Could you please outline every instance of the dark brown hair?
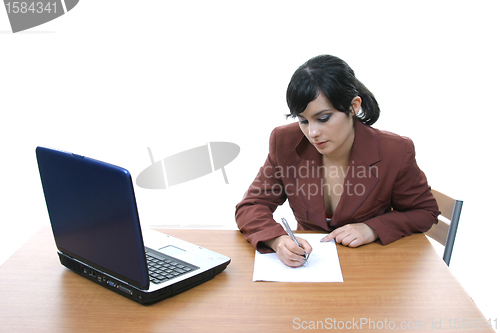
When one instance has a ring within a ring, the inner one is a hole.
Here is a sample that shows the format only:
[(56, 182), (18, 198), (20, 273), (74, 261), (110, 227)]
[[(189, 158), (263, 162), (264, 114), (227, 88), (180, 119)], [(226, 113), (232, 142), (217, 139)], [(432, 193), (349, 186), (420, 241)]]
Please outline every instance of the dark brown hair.
[(320, 93), (323, 93), (328, 99), (336, 110), (343, 112), (347, 115), (351, 112), (352, 99), (358, 96), (362, 99), (362, 103), (361, 107), (362, 111), (355, 118), (365, 124), (370, 125), (374, 124), (380, 116), (380, 110), (378, 104), (374, 96), (355, 76), (354, 72), (347, 63), (337, 57), (329, 55), (320, 55), (309, 60), (298, 68), (293, 75), (287, 89), (286, 97), (290, 113), (287, 117), (295, 117), (306, 109), (308, 103), (317, 98)]

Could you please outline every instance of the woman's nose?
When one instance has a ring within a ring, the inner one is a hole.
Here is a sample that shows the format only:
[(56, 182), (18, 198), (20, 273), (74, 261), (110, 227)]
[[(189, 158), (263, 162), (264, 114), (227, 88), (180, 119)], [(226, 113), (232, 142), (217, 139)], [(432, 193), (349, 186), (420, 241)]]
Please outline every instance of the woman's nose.
[(313, 139), (318, 137), (320, 133), (319, 134), (319, 130), (316, 124), (310, 124), (309, 127), (309, 137)]

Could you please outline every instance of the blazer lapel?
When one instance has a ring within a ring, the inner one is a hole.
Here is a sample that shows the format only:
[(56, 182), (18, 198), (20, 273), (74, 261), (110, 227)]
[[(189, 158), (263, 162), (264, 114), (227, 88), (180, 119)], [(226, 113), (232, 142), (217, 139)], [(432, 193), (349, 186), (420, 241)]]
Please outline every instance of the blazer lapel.
[(369, 195), (379, 180), (377, 167), (372, 165), (381, 160), (380, 149), (376, 132), (368, 126), (358, 122), (356, 126), (355, 138), (351, 152), (349, 165), (344, 180), (344, 187), (342, 195), (331, 222), (332, 226), (344, 224), (342, 222), (348, 220)]

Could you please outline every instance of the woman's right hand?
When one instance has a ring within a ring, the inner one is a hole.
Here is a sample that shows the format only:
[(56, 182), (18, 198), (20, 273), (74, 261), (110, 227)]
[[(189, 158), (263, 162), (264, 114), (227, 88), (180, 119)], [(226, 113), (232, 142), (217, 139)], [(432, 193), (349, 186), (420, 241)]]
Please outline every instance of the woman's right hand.
[(297, 246), (293, 239), (287, 235), (284, 235), (264, 242), (267, 246), (274, 250), (278, 256), (281, 262), (288, 266), (293, 267), (298, 267), (303, 265), (306, 261), (305, 257), (312, 252), (312, 248), (306, 240), (296, 237), (297, 240), (302, 247)]

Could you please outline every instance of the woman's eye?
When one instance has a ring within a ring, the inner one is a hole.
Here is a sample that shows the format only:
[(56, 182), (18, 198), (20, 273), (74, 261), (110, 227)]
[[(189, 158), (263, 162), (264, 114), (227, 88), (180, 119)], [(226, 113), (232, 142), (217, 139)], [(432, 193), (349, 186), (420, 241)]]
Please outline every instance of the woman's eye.
[(323, 116), (317, 119), (319, 122), (326, 122), (330, 119), (330, 115), (326, 115), (324, 116)]
[(309, 122), (305, 119), (300, 119), (299, 117), (299, 123), (302, 124), (306, 124)]

